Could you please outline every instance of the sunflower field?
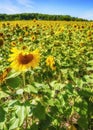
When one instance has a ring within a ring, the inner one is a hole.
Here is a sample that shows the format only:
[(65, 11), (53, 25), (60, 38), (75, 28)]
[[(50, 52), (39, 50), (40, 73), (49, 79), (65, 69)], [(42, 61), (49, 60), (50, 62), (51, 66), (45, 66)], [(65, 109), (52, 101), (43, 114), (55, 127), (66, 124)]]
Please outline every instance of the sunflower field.
[(93, 130), (93, 22), (77, 22), (55, 21), (42, 21), (33, 19), (35, 20), (29, 21), (14, 21), (0, 22), (0, 130)]

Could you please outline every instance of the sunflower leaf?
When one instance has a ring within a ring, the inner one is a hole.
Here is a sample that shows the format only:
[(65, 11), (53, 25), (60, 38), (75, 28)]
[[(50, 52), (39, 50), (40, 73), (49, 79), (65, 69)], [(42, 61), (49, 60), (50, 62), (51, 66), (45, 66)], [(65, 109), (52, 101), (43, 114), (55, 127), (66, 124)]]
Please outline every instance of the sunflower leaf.
[(19, 86), (21, 83), (21, 79), (18, 77), (14, 77), (16, 78), (11, 78), (6, 81), (6, 82), (8, 85), (9, 86), (13, 88), (15, 88), (19, 87)]

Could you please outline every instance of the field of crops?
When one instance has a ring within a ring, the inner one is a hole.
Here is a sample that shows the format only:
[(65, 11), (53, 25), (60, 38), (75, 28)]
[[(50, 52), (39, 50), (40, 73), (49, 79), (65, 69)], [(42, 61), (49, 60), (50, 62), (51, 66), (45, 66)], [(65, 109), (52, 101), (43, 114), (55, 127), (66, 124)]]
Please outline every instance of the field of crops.
[(18, 21), (0, 22), (0, 130), (93, 130), (93, 22), (77, 22), (45, 21), (38, 21), (34, 20), (32, 21)]

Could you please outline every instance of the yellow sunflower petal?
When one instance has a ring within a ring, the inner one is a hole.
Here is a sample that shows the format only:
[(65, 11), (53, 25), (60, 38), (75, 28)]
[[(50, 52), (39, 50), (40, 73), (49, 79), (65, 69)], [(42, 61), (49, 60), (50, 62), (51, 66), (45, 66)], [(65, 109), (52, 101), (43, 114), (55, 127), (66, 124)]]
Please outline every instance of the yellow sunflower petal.
[(12, 63), (10, 64), (11, 68), (12, 68), (16, 70), (16, 71), (20, 71), (21, 72), (27, 70), (32, 67), (33, 68), (34, 68), (39, 65), (40, 57), (39, 50), (37, 49), (31, 52), (29, 52), (25, 49), (26, 50), (19, 50), (16, 48), (14, 48), (11, 50), (12, 54), (10, 54), (10, 56), (8, 60), (8, 61)]

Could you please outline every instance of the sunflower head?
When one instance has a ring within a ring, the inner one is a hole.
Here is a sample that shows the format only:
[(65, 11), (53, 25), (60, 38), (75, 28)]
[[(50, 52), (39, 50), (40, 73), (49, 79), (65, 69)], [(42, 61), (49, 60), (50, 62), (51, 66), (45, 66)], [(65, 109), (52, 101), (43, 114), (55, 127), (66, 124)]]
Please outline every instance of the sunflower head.
[(36, 21), (35, 17), (33, 20), (34, 24)]
[(46, 60), (46, 66), (48, 66), (53, 70), (55, 70), (56, 69), (55, 64), (54, 57), (52, 56), (48, 56)]
[(8, 27), (10, 24), (8, 21), (7, 23)]
[(1, 36), (0, 38), (0, 46), (3, 46), (4, 42), (3, 38)]
[(32, 35), (31, 38), (32, 41), (35, 41), (36, 40), (36, 36), (34, 35)]
[(19, 24), (17, 22), (16, 24), (16, 28), (19, 28)]
[(4, 27), (5, 29), (6, 25), (5, 22), (4, 24), (3, 22), (2, 27)]
[(16, 46), (16, 42), (12, 41), (14, 42), (11, 42), (11, 46), (14, 46), (12, 47)]
[(33, 68), (37, 67), (39, 64), (40, 59), (40, 55), (38, 50), (33, 50), (35, 51), (30, 52), (27, 50), (26, 49), (24, 50), (20, 49), (22, 50), (18, 50), (17, 48), (14, 48), (11, 50), (12, 54), (10, 54), (10, 57), (8, 61), (9, 61), (12, 63), (10, 64), (11, 68), (12, 68), (16, 70), (17, 71), (21, 71), (19, 72), (25, 71), (32, 67)]
[(10, 66), (9, 68), (7, 68), (2, 72), (4, 73), (0, 74), (0, 84), (4, 82), (8, 74), (11, 70)]
[(0, 37), (3, 37), (4, 35), (1, 31), (0, 33)]
[(28, 54), (22, 55), (24, 54), (20, 53), (18, 58), (18, 62), (23, 65), (25, 65), (29, 63), (33, 60), (33, 55), (32, 54)]
[(27, 35), (29, 34), (26, 30), (25, 35), (25, 36), (29, 36)]
[(24, 45), (23, 47), (22, 45), (22, 50), (28, 49), (26, 48), (28, 47)]
[(20, 36), (18, 40), (20, 41), (18, 42), (22, 42), (23, 40), (22, 36)]

